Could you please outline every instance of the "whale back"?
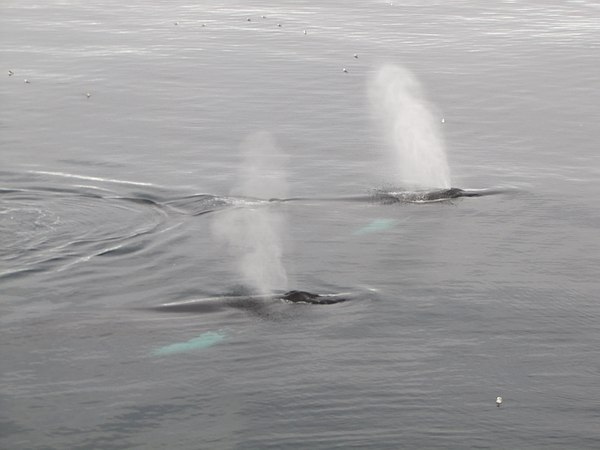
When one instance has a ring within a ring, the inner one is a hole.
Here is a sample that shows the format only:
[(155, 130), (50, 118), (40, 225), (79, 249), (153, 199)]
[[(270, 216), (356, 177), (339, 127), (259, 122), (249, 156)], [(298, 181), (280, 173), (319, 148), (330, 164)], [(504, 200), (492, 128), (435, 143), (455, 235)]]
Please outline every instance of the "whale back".
[(288, 302), (296, 303), (300, 303), (324, 305), (334, 304), (344, 302), (349, 299), (342, 295), (331, 294), (329, 295), (323, 295), (315, 294), (304, 291), (293, 290), (288, 292), (281, 296), (281, 299)]

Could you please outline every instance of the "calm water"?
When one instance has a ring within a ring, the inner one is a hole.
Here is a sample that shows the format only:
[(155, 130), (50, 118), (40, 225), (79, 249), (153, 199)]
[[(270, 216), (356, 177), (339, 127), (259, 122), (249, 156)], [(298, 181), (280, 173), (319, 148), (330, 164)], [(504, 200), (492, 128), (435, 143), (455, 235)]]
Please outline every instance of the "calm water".
[[(598, 269), (600, 262), (600, 126), (597, 54), (600, 49), (600, 6), (593, 0), (500, 1), (485, 5), (464, 1), (279, 2), (229, 1), (204, 5), (173, 1), (140, 2), (4, 1), (0, 7), (0, 99), (0, 447), (9, 449), (90, 448), (314, 449), (321, 448), (598, 448), (600, 444), (600, 315)], [(406, 67), (419, 78), (441, 124), (454, 187), (504, 188), (505, 194), (421, 205), (342, 201), (400, 181), (368, 102), (368, 81), (384, 62)], [(236, 293), (244, 282), (235, 250), (218, 237), (224, 218), (240, 205), (268, 212), (280, 226), (265, 237), (276, 234), (290, 288), (319, 292), (354, 292), (352, 301), (330, 306), (287, 304), (279, 302), (219, 307), (204, 313), (166, 313), (152, 309), (159, 304)], [(285, 203), (257, 204), (231, 197), (248, 162), (240, 147), (249, 134), (268, 131), (275, 142), (272, 155), (285, 175), (287, 195), (308, 200)], [(505, 398), (501, 409), (494, 404), (498, 394)], [(318, 201), (317, 197), (340, 197), (339, 201)]]

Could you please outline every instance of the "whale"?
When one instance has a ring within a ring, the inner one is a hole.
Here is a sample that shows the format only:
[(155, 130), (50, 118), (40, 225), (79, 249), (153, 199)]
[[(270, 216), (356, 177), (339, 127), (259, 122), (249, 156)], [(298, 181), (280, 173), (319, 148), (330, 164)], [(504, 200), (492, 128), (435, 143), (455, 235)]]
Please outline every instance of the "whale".
[(317, 294), (305, 291), (297, 290), (292, 290), (282, 293), (247, 295), (238, 295), (206, 297), (160, 304), (152, 309), (159, 312), (182, 313), (207, 313), (219, 311), (232, 308), (262, 315), (266, 312), (270, 304), (278, 303), (316, 305), (332, 305), (348, 301), (354, 296), (351, 292)]
[(487, 189), (475, 190), (467, 190), (459, 188), (450, 188), (448, 189), (422, 190), (413, 191), (403, 190), (387, 190), (379, 189), (374, 191), (372, 196), (373, 200), (386, 204), (403, 202), (408, 203), (428, 203), (433, 202), (446, 201), (463, 197), (479, 197), (497, 194), (501, 192)]
[(344, 302), (348, 300), (350, 296), (350, 293), (331, 294), (316, 294), (304, 291), (293, 290), (287, 292), (279, 298), (283, 301), (291, 303), (300, 303), (318, 305), (330, 305)]
[(400, 188), (391, 188), (387, 189), (373, 189), (369, 195), (340, 196), (328, 197), (308, 197), (274, 198), (269, 199), (268, 202), (277, 202), (281, 203), (294, 202), (366, 202), (386, 204), (403, 203), (428, 203), (444, 201), (448, 201), (463, 197), (480, 197), (505, 193), (507, 191), (503, 189), (465, 189), (457, 188), (422, 190), (408, 190)]
[[(423, 190), (413, 190), (393, 187), (374, 189), (365, 194), (345, 196), (325, 196), (303, 197), (275, 198), (263, 199), (252, 197), (221, 196), (209, 194), (197, 194), (160, 201), (156, 198), (140, 197), (110, 197), (110, 198), (158, 207), (166, 207), (170, 212), (193, 216), (199, 216), (210, 213), (216, 213), (225, 209), (249, 207), (249, 208), (264, 207), (274, 203), (298, 203), (343, 202), (376, 203), (384, 204), (407, 203), (427, 203), (447, 201), (463, 197), (480, 197), (498, 194), (506, 193), (508, 189), (464, 189), (458, 188)], [(0, 189), (0, 195), (13, 192), (12, 190)], [(97, 198), (105, 198), (99, 195), (86, 193), (85, 196), (93, 196)]]

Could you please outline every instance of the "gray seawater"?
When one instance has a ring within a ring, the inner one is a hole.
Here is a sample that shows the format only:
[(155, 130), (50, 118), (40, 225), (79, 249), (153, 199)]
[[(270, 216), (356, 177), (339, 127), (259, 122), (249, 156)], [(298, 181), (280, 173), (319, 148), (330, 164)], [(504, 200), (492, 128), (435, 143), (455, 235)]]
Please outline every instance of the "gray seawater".
[[(598, 448), (600, 444), (600, 314), (598, 270), (600, 266), (600, 93), (599, 87), (600, 7), (594, 0), (464, 1), (265, 2), (256, 0), (194, 3), (178, 1), (4, 1), (0, 7), (0, 327), (0, 447), (9, 449), (92, 448), (312, 449), (323, 448)], [(219, 218), (238, 205), (222, 204), (239, 180), (241, 143), (254, 132), (270, 132), (285, 163), (288, 195), (309, 200), (262, 206), (284, 220), (279, 232), (289, 287), (315, 292), (356, 292), (352, 301), (327, 306), (280, 303), (217, 308), (209, 312), (165, 313), (152, 308), (164, 303), (235, 293), (242, 281), (232, 250), (214, 237)], [(368, 81), (385, 62), (405, 67), (418, 77), (441, 119), (453, 186), (464, 188), (506, 188), (505, 194), (420, 205), (315, 200), (319, 197), (353, 197), (397, 182), (386, 145), (369, 106)]]

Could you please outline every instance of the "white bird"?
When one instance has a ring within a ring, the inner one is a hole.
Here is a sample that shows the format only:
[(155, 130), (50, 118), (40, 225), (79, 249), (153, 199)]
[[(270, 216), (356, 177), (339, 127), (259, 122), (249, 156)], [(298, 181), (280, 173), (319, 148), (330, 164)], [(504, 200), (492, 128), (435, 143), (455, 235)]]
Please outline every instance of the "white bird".
[(281, 24), (277, 24), (278, 27), (282, 27), (282, 25)]
[(441, 123), (445, 123), (445, 118), (442, 118), (441, 121)]
[(348, 70), (345, 68), (344, 68), (341, 70), (345, 73), (348, 73)]
[(303, 30), (304, 35), (308, 34), (307, 33), (307, 30)]
[(497, 407), (500, 407), (503, 401), (502, 397), (500, 396), (499, 395), (496, 399), (496, 403)]
[(358, 55), (356, 52), (354, 55), (354, 58), (358, 59)]
[(87, 92), (86, 95), (87, 98), (90, 98), (91, 97), (91, 93)]
[(27, 79), (24, 79), (24, 83), (28, 84), (31, 82)]

